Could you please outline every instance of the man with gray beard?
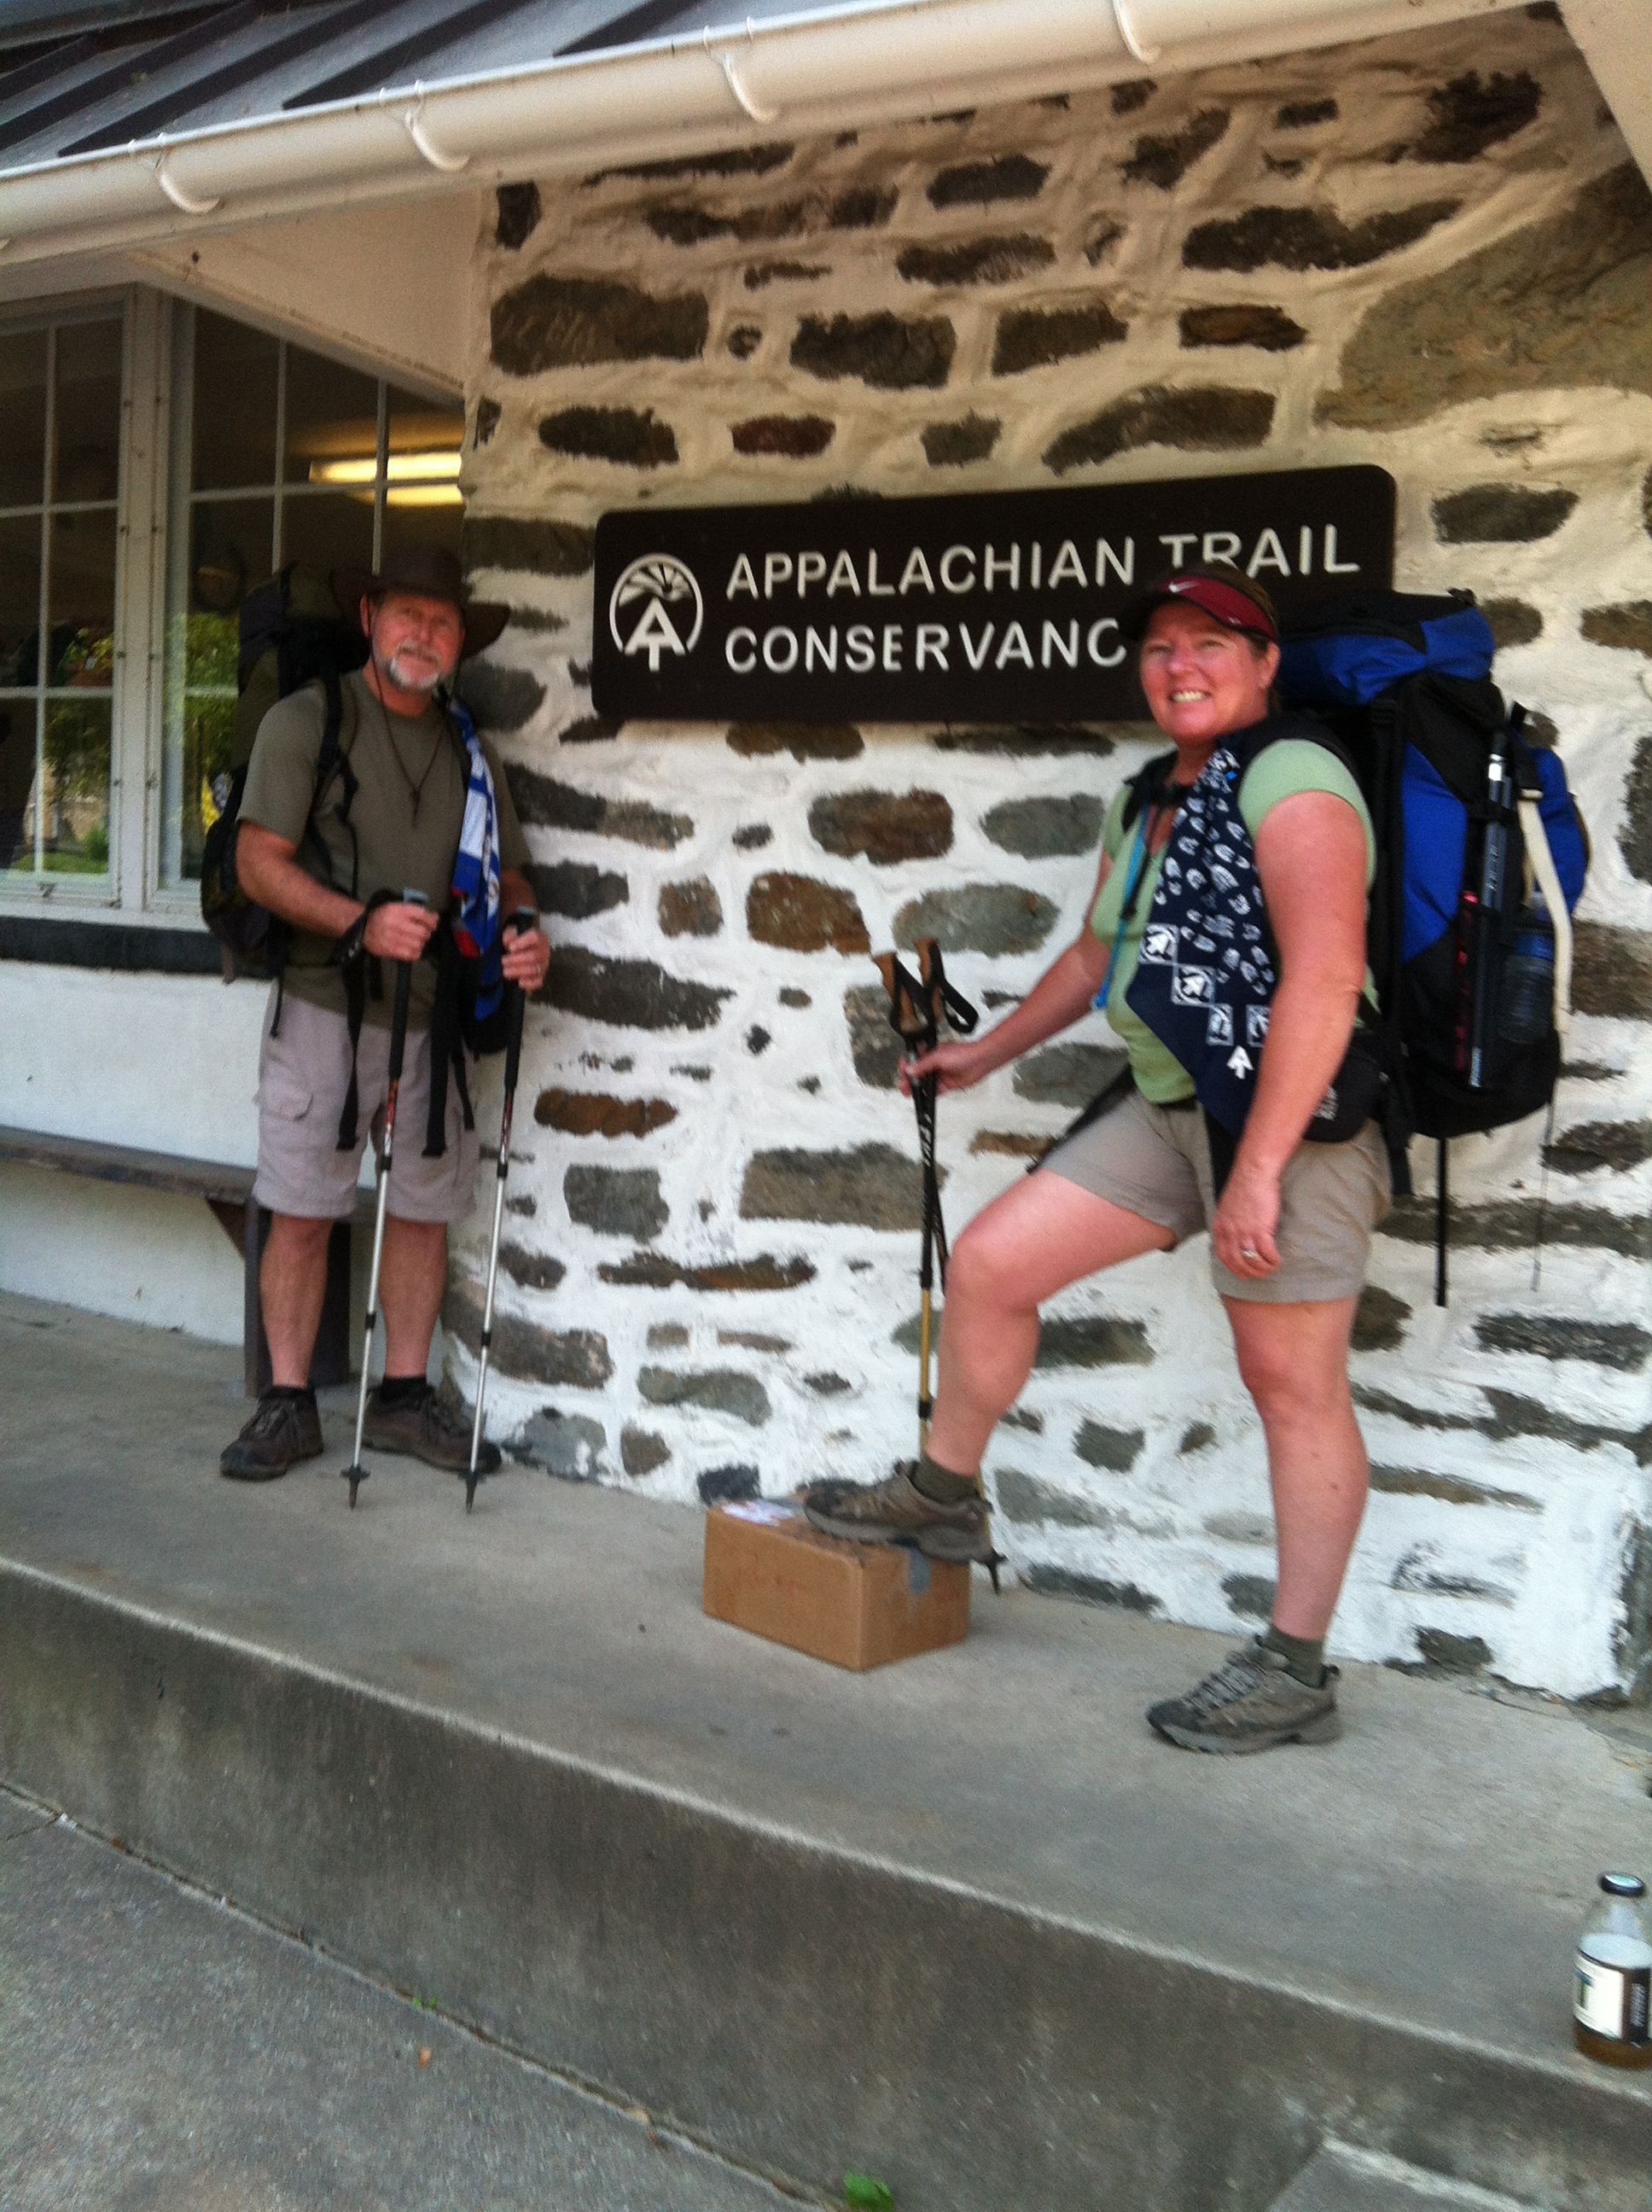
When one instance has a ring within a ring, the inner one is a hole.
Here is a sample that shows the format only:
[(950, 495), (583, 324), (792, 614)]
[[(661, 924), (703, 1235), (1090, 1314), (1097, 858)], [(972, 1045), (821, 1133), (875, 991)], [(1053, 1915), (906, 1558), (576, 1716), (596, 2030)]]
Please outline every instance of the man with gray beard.
[[(353, 1213), (362, 1148), (381, 1119), (387, 1085), (392, 991), (385, 964), (413, 963), (406, 1045), (387, 1208), (380, 1287), (386, 1342), (385, 1375), (368, 1404), (364, 1443), (458, 1472), (469, 1466), (470, 1429), (450, 1416), (426, 1381), (430, 1346), (446, 1283), (447, 1224), (465, 1218), (473, 1201), (478, 1148), (467, 1104), (468, 1055), (449, 1064), (431, 1040), (439, 969), (425, 956), (450, 909), (468, 796), (474, 820), (483, 799), (496, 891), (494, 920), (534, 905), (526, 848), (497, 758), (483, 740), (471, 747), (446, 702), (459, 662), (498, 637), (509, 611), (469, 599), (456, 558), (432, 549), (410, 549), (370, 576), (335, 573), (334, 594), (368, 640), (367, 665), (342, 680), (341, 765), (316, 789), (326, 708), (320, 686), (306, 686), (277, 702), (259, 725), (241, 804), (235, 864), (245, 892), (291, 927), (291, 947), (266, 1013), (259, 1066), (258, 1201), (273, 1215), (259, 1281), (274, 1382), (221, 1460), (221, 1473), (236, 1480), (270, 1480), (324, 1449), (309, 1369), (325, 1293), (327, 1245), (333, 1223)], [(538, 927), (502, 936), (502, 978), (532, 993), (544, 981), (550, 947)], [(430, 1116), (433, 1073), (439, 1094), (450, 1072), (441, 1119)], [(483, 1443), (480, 1472), (499, 1465), (497, 1447)]]

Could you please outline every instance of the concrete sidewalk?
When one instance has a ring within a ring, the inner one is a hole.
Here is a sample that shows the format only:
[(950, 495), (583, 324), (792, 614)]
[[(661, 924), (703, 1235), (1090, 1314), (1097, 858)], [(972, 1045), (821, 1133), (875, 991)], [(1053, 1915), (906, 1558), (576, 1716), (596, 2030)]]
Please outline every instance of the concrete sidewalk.
[(1567, 2016), (1571, 1940), (1599, 1870), (1652, 1862), (1652, 1759), (1634, 1729), (1606, 1734), (1563, 1707), (1509, 1705), (1372, 1668), (1348, 1669), (1341, 1745), (1222, 1763), (1169, 1750), (1141, 1725), (1142, 1707), (1212, 1664), (1222, 1639), (981, 1585), (968, 1644), (865, 1678), (845, 1675), (701, 1617), (697, 1517), (516, 1469), (487, 1485), (468, 1521), (456, 1482), (407, 1462), (381, 1462), (353, 1516), (344, 1508), (348, 1416), (330, 1415), (331, 1457), (264, 1489), (220, 1482), (215, 1455), (241, 1413), (233, 1354), (16, 1299), (1, 1304), (0, 1774), (246, 1905), (563, 2069), (666, 2112), (743, 2163), (824, 2189), (850, 2164), (889, 2175), (911, 2208), (1121, 2204), (1260, 2212), (1331, 2132), (1546, 2205), (1643, 2212), (1652, 2088), (1576, 2057)]
[(780, 2212), (793, 2201), (648, 2122), (562, 2081), (67, 1826), (0, 1790), (0, 2203), (13, 2212)]

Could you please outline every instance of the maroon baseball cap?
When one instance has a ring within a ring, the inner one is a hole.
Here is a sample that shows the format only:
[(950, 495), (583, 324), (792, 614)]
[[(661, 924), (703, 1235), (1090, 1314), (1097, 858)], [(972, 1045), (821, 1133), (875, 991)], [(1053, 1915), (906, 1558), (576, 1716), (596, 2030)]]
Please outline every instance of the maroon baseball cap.
[(1140, 641), (1153, 612), (1161, 605), (1180, 602), (1195, 605), (1220, 625), (1277, 643), (1279, 631), (1274, 607), (1266, 590), (1230, 563), (1220, 562), (1192, 566), (1168, 573), (1132, 596), (1120, 617), (1121, 633), (1132, 642)]

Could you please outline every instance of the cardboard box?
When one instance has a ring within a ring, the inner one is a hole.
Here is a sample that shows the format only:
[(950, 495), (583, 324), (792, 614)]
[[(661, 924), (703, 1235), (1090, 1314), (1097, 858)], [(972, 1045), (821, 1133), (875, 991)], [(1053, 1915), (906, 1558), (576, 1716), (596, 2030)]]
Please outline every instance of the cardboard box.
[(703, 1607), (708, 1615), (849, 1669), (864, 1670), (963, 1640), (969, 1628), (970, 1571), (967, 1565), (931, 1561), (908, 1547), (856, 1544), (825, 1535), (810, 1528), (799, 1506), (755, 1499), (715, 1508), (706, 1517)]

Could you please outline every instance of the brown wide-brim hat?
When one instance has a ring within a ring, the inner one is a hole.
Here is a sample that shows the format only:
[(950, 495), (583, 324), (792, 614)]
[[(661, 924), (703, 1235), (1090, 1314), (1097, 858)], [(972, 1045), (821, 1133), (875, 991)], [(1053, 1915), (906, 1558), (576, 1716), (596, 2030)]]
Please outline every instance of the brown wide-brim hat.
[(377, 574), (348, 568), (332, 570), (330, 579), (334, 595), (347, 620), (356, 622), (362, 598), (378, 599), (393, 591), (448, 602), (459, 611), (465, 626), (460, 659), (466, 659), (484, 650), (500, 636), (511, 616), (507, 605), (471, 598), (457, 556), (444, 549), (413, 546), (388, 556)]

